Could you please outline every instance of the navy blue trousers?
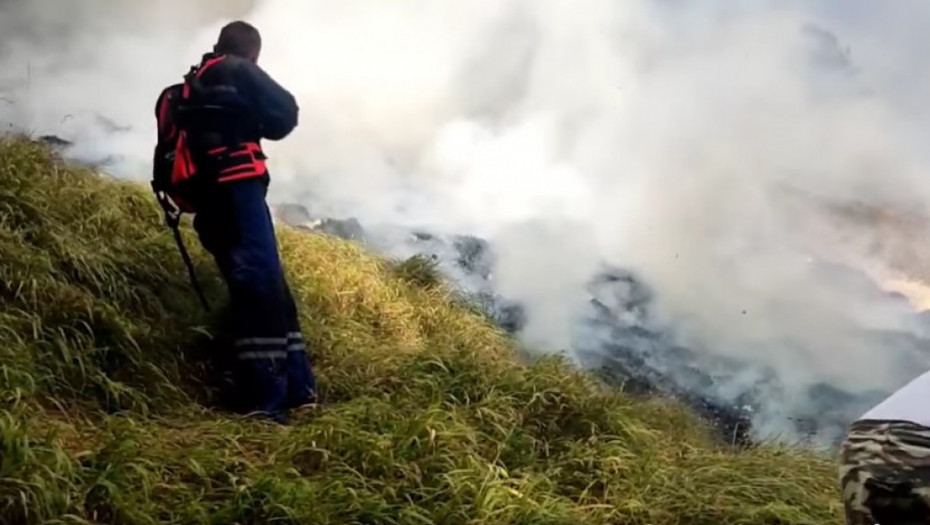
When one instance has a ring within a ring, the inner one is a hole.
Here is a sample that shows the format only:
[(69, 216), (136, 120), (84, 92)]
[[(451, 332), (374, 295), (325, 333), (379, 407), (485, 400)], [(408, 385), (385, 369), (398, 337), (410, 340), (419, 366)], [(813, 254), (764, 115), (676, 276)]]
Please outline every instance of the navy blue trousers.
[(242, 411), (265, 413), (282, 422), (287, 410), (313, 401), (316, 396), (316, 382), (308, 359), (295, 304), (283, 271), (270, 212), (266, 203), (267, 179), (254, 178), (219, 184), (199, 206), (193, 223), (203, 245), (213, 256), (228, 286), (230, 297), (232, 349), (235, 353), (233, 372), (235, 395)]

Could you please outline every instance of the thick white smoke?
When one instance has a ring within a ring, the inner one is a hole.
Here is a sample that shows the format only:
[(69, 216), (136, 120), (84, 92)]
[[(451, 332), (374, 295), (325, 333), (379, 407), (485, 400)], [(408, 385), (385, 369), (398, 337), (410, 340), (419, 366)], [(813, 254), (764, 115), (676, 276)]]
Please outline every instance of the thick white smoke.
[[(870, 224), (850, 231), (831, 207), (860, 203), (891, 211), (918, 211), (930, 201), (926, 138), (930, 81), (920, 50), (929, 48), (930, 7), (915, 0), (876, 4), (864, 1), (682, 2), (671, 0), (469, 0), (385, 2), (376, 0), (261, 0), (254, 2), (167, 2), (117, 7), (112, 2), (31, 0), (0, 6), (0, 121), (81, 141), (73, 154), (88, 158), (118, 157), (112, 169), (124, 177), (146, 178), (154, 132), (153, 103), (160, 88), (177, 80), (211, 43), (223, 21), (241, 15), (261, 28), (265, 43), (261, 64), (299, 97), (302, 124), (286, 141), (269, 145), (274, 179), (272, 198), (306, 203), (316, 215), (352, 215), (364, 220), (402, 222), (475, 233), (493, 240), (499, 259), (495, 282), (502, 292), (528, 303), (530, 342), (555, 349), (568, 347), (573, 320), (584, 303), (583, 281), (604, 261), (636, 270), (656, 291), (661, 315), (679, 329), (684, 344), (774, 367), (790, 388), (821, 381), (854, 391), (895, 388), (918, 373), (907, 350), (862, 339), (861, 329), (916, 332), (909, 307), (823, 268), (822, 261), (852, 264), (889, 279), (894, 268)], [(803, 396), (780, 404), (773, 412), (784, 416), (807, 401)]]

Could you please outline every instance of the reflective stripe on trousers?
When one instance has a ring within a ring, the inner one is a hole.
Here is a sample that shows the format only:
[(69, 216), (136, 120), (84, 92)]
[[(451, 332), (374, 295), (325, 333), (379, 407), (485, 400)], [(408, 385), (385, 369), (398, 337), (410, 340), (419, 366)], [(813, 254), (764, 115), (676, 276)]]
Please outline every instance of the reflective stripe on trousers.
[(287, 338), (242, 338), (234, 341), (233, 346), (237, 349), (238, 353), (237, 358), (241, 360), (274, 359), (286, 359), (289, 352), (306, 352), (306, 346), (303, 340), (303, 335), (299, 332), (291, 332), (287, 334)]

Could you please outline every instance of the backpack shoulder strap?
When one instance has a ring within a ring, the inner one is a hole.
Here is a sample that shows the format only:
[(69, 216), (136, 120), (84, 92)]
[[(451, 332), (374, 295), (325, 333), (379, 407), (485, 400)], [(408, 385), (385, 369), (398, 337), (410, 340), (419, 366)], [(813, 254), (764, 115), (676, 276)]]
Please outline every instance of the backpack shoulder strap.
[(200, 80), (204, 73), (216, 65), (227, 59), (226, 55), (218, 55), (204, 60), (201, 64), (192, 67), (188, 73), (184, 77), (184, 81), (181, 96), (182, 100), (189, 100), (194, 93), (203, 93), (205, 89)]

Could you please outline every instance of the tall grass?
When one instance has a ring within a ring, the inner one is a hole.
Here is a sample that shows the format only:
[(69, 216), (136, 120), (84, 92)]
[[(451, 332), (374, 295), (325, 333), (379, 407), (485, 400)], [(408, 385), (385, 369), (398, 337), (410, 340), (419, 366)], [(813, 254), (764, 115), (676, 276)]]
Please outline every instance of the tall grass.
[[(0, 138), (0, 524), (176, 523), (441, 524), (826, 524), (842, 522), (833, 462), (809, 453), (765, 446), (737, 452), (718, 444), (706, 427), (681, 407), (661, 400), (638, 400), (608, 388), (554, 358), (521, 362), (506, 336), (450, 298), (426, 260), (394, 265), (365, 253), (358, 245), (330, 237), (288, 230), (278, 232), (325, 402), (295, 415), (290, 426), (282, 426), (236, 417), (213, 408), (215, 380), (207, 357), (217, 348), (219, 319), (205, 316), (192, 292), (176, 249), (146, 188), (101, 177), (58, 161), (45, 147), (21, 138)], [(225, 301), (223, 286), (189, 229), (184, 230), (198, 270), (214, 305)]]

